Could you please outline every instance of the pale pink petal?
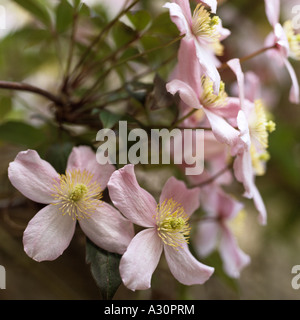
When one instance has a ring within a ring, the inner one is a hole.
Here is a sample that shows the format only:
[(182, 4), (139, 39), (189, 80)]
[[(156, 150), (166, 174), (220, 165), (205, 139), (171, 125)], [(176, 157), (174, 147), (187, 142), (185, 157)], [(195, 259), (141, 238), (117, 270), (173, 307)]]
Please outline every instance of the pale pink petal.
[(115, 170), (114, 166), (108, 163), (104, 165), (99, 164), (96, 159), (96, 155), (94, 151), (90, 147), (86, 146), (80, 146), (78, 147), (74, 147), (68, 159), (67, 167), (67, 171), (78, 169), (82, 171), (85, 170), (92, 174), (93, 174), (93, 181), (97, 181), (100, 185), (103, 191), (105, 189), (108, 181), (111, 175)]
[(215, 249), (217, 244), (218, 236), (220, 229), (219, 223), (211, 217), (208, 216), (203, 218), (204, 220), (199, 223), (197, 227), (197, 232), (196, 234), (194, 244), (195, 242), (195, 249), (199, 256), (202, 257), (207, 257)]
[(218, 196), (218, 208), (219, 216), (224, 219), (232, 219), (243, 209), (244, 205), (240, 202), (235, 199), (231, 196), (227, 194), (221, 189), (219, 189)]
[(217, 0), (196, 0), (196, 2), (205, 4), (206, 5), (210, 7), (211, 8), (211, 12), (215, 14), (217, 9)]
[(129, 245), (121, 260), (119, 269), (122, 280), (125, 286), (133, 291), (138, 290), (145, 290), (150, 288), (152, 275), (158, 264), (163, 248), (162, 242), (154, 228), (147, 229), (140, 232), (135, 236)]
[(292, 81), (292, 85), (289, 98), (292, 103), (299, 104), (299, 83), (294, 69), (290, 62), (289, 63), (288, 59), (284, 59), (284, 62), (290, 75)]
[(191, 108), (195, 108), (198, 109), (202, 108), (202, 107), (196, 93), (191, 86), (180, 80), (175, 79), (177, 80), (173, 80), (166, 85), (167, 91), (174, 95), (178, 92), (181, 99), (185, 104)]
[[(237, 117), (237, 124), (240, 131), (240, 137), (241, 139), (244, 143), (243, 147), (249, 149), (251, 144), (251, 139), (250, 135), (249, 126), (248, 120), (246, 114), (243, 110), (240, 110)], [(248, 106), (248, 104), (246, 99), (245, 107)], [(247, 107), (247, 111), (248, 109), (248, 107)]]
[(68, 246), (73, 236), (75, 230), (76, 220), (74, 220), (68, 215), (63, 215), (56, 205), (50, 204), (39, 211), (30, 221), (24, 232), (23, 239), (24, 249), (28, 256), (37, 261), (54, 260), (60, 256)]
[(206, 282), (210, 278), (214, 271), (214, 268), (205, 265), (196, 260), (192, 255), (186, 243), (182, 248), (175, 248), (164, 244), (164, 251), (167, 262), (171, 272), (176, 279), (181, 283), (185, 285), (191, 285), (202, 284)]
[(255, 184), (252, 189), (253, 197), (253, 199), (255, 206), (259, 213), (258, 220), (259, 218), (259, 223), (262, 225), (266, 225), (267, 223), (267, 212), (262, 198)]
[(182, 35), (184, 34), (190, 36), (191, 33), (190, 28), (191, 20), (191, 16), (189, 22), (189, 17), (186, 17), (185, 14), (180, 6), (176, 3), (171, 3), (167, 2), (163, 7), (169, 9), (170, 15), (170, 17), (172, 21), (177, 27)]
[(177, 3), (180, 7), (185, 17), (189, 24), (190, 26), (192, 22), (192, 17), (190, 4), (190, 0), (174, 0), (173, 2)]
[(280, 53), (286, 58), (288, 57), (290, 50), (289, 42), (285, 32), (282, 25), (279, 23), (277, 23), (274, 29), (275, 41), (277, 49), (279, 49)]
[(227, 227), (223, 226), (222, 234), (221, 236), (219, 249), (221, 257), (223, 262), (223, 266), (225, 271), (230, 277), (237, 278), (240, 276), (240, 273), (244, 267), (246, 267), (250, 262), (250, 257), (246, 254), (239, 248), (235, 238), (231, 232)]
[(245, 189), (245, 191), (244, 196), (250, 199), (253, 197), (253, 196), (254, 175), (252, 165), (251, 156), (249, 151), (245, 151), (244, 153), (240, 154), (237, 155), (234, 161), (234, 167), (233, 165), (234, 173), (234, 174), (237, 180), (242, 183)]
[(139, 186), (134, 171), (134, 165), (130, 164), (118, 170), (113, 173), (108, 184), (109, 194), (113, 203), (129, 220), (138, 225), (146, 227), (152, 227), (156, 225), (155, 218), (157, 203), (151, 194)]
[(213, 87), (215, 95), (216, 94), (218, 94), (220, 89), (221, 78), (216, 66), (215, 61), (215, 57), (214, 53), (205, 46), (204, 46), (198, 41), (195, 42), (196, 48), (196, 54), (200, 64), (203, 70), (203, 73), (209, 78), (210, 78), (213, 83)]
[(167, 180), (164, 186), (160, 198), (160, 203), (162, 203), (166, 200), (171, 199), (180, 204), (184, 209), (186, 214), (190, 216), (191, 214), (199, 208), (200, 204), (200, 189), (198, 188), (188, 189), (184, 182), (180, 181), (173, 177), (172, 177)]
[(265, 0), (265, 8), (267, 17), (271, 25), (274, 27), (277, 22), (278, 24), (279, 19), (280, 5), (280, 0)]
[(127, 247), (134, 236), (134, 232), (132, 223), (121, 215), (117, 210), (110, 205), (104, 202), (99, 201), (99, 205), (89, 218), (79, 220), (79, 223), (83, 231), (88, 238), (99, 247), (111, 252), (122, 254), (126, 251)]
[(205, 108), (204, 107), (204, 111), (208, 119), (211, 126), (213, 132), (216, 138), (219, 142), (224, 143), (231, 146), (232, 145), (236, 144), (239, 137), (239, 131), (232, 127), (225, 119)]
[(226, 99), (226, 104), (220, 107), (221, 108), (215, 108), (213, 112), (220, 116), (225, 118), (228, 119), (236, 124), (236, 120), (238, 113), (241, 109), (241, 103), (239, 98), (231, 97), (230, 97)]
[(51, 203), (55, 199), (50, 195), (53, 194), (53, 185), (55, 181), (59, 179), (59, 175), (51, 165), (47, 162), (41, 159), (36, 151), (32, 150), (28, 150), (19, 153), (14, 161), (10, 163), (8, 170), (8, 176), (13, 186), (21, 192), (25, 196), (33, 201), (45, 204)]
[(194, 40), (185, 38), (181, 40), (181, 41), (178, 53), (178, 61), (176, 78), (174, 78), (182, 81), (190, 86), (195, 92), (199, 98), (201, 93), (201, 85), (199, 85), (199, 79), (201, 79), (201, 69), (196, 54), (196, 49)]
[(223, 27), (221, 19), (220, 18), (219, 23), (217, 26), (217, 29), (220, 36), (219, 40), (221, 41), (225, 39), (229, 36), (230, 36), (231, 32), (229, 29)]
[(228, 65), (235, 74), (237, 78), (237, 82), (238, 84), (240, 101), (241, 109), (244, 109), (245, 92), (244, 83), (244, 74), (242, 71), (240, 61), (239, 59), (233, 59), (227, 62)]

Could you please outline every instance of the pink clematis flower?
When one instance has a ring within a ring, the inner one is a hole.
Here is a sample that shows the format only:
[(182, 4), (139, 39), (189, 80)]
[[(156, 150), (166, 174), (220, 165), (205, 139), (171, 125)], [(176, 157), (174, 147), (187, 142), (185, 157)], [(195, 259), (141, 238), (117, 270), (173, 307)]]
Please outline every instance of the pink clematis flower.
[(238, 278), (242, 269), (250, 263), (250, 257), (241, 250), (238, 245), (235, 237), (231, 230), (230, 224), (243, 209), (243, 204), (235, 200), (224, 192), (218, 185), (214, 184), (206, 187), (201, 190), (201, 202), (204, 209), (207, 213), (203, 220), (198, 225), (195, 240), (195, 249), (201, 257), (207, 257), (217, 246), (223, 262), (224, 271), (231, 277)]
[(244, 148), (239, 147), (234, 148), (233, 155), (235, 155), (234, 166), (234, 172), (235, 176), (239, 182), (243, 183), (245, 190), (244, 196), (253, 200), (259, 213), (259, 220), (262, 225), (266, 224), (267, 220), (267, 212), (261, 196), (255, 184), (255, 176), (264, 174), (265, 170), (265, 162), (269, 159), (269, 155), (267, 151), (269, 133), (275, 130), (275, 124), (267, 119), (266, 111), (262, 101), (260, 100), (251, 101), (245, 98), (245, 96), (256, 96), (255, 92), (245, 94), (244, 74), (243, 73), (238, 59), (235, 59), (228, 63), (231, 68), (235, 73), (237, 77), (238, 86), (240, 91), (240, 97), (242, 109), (237, 116), (237, 127), (239, 128), (241, 138), (244, 142)]
[(66, 175), (59, 175), (49, 163), (41, 159), (36, 151), (30, 150), (20, 152), (14, 161), (10, 163), (8, 170), (9, 179), (15, 188), (28, 198), (39, 203), (48, 204), (35, 215), (29, 223), (24, 233), (23, 240), (25, 253), (36, 261), (53, 260), (60, 256), (68, 246), (74, 234), (77, 221), (88, 238), (100, 247), (108, 251), (123, 254), (134, 234), (132, 224), (110, 205), (100, 200), (102, 194), (112, 173), (115, 169), (111, 164), (101, 165), (97, 163), (95, 153), (87, 146), (74, 147), (68, 159)]
[(291, 64), (288, 59), (291, 58), (298, 60), (300, 60), (300, 35), (295, 34), (292, 23), (291, 21), (286, 21), (283, 26), (279, 23), (280, 5), (280, 0), (265, 0), (266, 15), (269, 21), (273, 28), (273, 32), (267, 37), (266, 41), (266, 45), (269, 46), (275, 45), (275, 49), (270, 50), (269, 53), (276, 60), (279, 65), (285, 65), (290, 75), (292, 82), (292, 86), (290, 92), (290, 102), (298, 104), (299, 102), (299, 85), (297, 77), (295, 72)]
[(189, 217), (199, 206), (199, 188), (187, 189), (184, 183), (172, 177), (167, 181), (160, 196), (159, 203), (145, 190), (140, 187), (136, 179), (133, 165), (126, 165), (125, 167), (113, 173), (108, 184), (110, 197), (116, 207), (130, 220), (135, 224), (147, 228), (138, 233), (132, 240), (122, 258), (120, 264), (120, 274), (124, 284), (131, 290), (144, 290), (150, 288), (151, 277), (158, 264), (161, 255), (163, 251), (172, 274), (178, 281), (186, 285), (201, 284), (208, 280), (213, 273), (214, 269), (198, 262), (190, 253), (187, 242), (189, 236), (190, 228), (188, 222)]
[[(208, 127), (211, 127), (214, 134), (218, 141), (225, 144), (230, 145), (236, 144), (238, 142), (240, 133), (224, 118), (227, 116), (231, 116), (236, 113), (237, 106), (236, 102), (238, 102), (238, 108), (240, 108), (239, 102), (235, 100), (232, 104), (232, 100), (228, 99), (223, 82), (221, 82), (221, 86), (218, 95), (213, 94), (212, 81), (203, 74), (200, 66), (193, 57), (195, 44), (193, 40), (183, 40), (186, 44), (180, 48), (178, 56), (178, 65), (174, 75), (177, 79), (172, 80), (166, 85), (167, 91), (173, 94), (179, 93), (181, 100), (184, 104), (184, 108), (200, 110), (198, 111), (192, 116), (198, 117), (201, 111), (201, 118), (204, 113), (208, 121)], [(230, 109), (234, 108), (234, 112)]]
[(182, 41), (180, 47), (185, 46), (190, 40), (195, 44), (189, 48), (193, 51), (188, 59), (189, 62), (192, 59), (196, 59), (201, 66), (205, 75), (212, 81), (215, 94), (219, 92), (221, 79), (217, 67), (220, 63), (216, 57), (216, 55), (223, 55), (223, 47), (220, 42), (230, 35), (230, 31), (222, 27), (221, 20), (216, 16), (212, 17), (210, 13), (202, 3), (204, 3), (210, 7), (215, 14), (216, 6), (216, 1), (197, 1), (199, 2), (192, 15), (189, 0), (174, 0), (173, 3), (167, 3), (163, 6), (169, 9), (171, 20), (175, 23), (182, 35), (186, 35), (183, 39), (188, 41)]

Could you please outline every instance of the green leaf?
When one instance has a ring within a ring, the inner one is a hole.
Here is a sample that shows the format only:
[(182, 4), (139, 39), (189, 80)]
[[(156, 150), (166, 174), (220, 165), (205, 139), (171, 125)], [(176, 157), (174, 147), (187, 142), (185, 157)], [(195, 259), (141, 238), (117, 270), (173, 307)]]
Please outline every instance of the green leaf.
[(17, 145), (20, 145), (29, 148), (35, 148), (45, 142), (46, 137), (42, 130), (31, 126), (25, 123), (16, 121), (9, 121), (0, 125), (0, 140)]
[(46, 160), (55, 168), (57, 172), (61, 174), (65, 173), (66, 168), (68, 159), (74, 145), (74, 144), (70, 142), (66, 142), (64, 143), (57, 143), (50, 146), (46, 152), (45, 157)]
[(46, 8), (42, 1), (38, 0), (25, 0), (27, 1), (21, 0), (12, 0), (29, 12), (48, 27), (51, 26), (51, 19), (47, 9)]
[(130, 21), (137, 31), (142, 31), (146, 29), (146, 28), (150, 26), (152, 20), (151, 16), (148, 11), (144, 10), (140, 10), (142, 11), (130, 12), (127, 15), (127, 16)]
[(115, 42), (118, 47), (120, 47), (128, 43), (136, 37), (136, 32), (131, 28), (120, 21), (116, 23), (112, 29), (112, 35)]
[(115, 114), (110, 112), (106, 110), (102, 110), (99, 116), (101, 121), (103, 125), (103, 128), (111, 129), (122, 117), (122, 115)]
[(148, 31), (151, 34), (156, 34), (174, 36), (178, 36), (179, 32), (175, 24), (171, 21), (170, 16), (168, 12), (163, 12), (163, 13), (159, 15), (155, 18), (153, 19), (152, 24)]
[(122, 281), (119, 272), (119, 264), (121, 256), (117, 254), (108, 252), (99, 248), (89, 240), (87, 238), (86, 249), (86, 261), (91, 267), (91, 272), (96, 283), (100, 290), (103, 300), (112, 300), (114, 296)]
[(69, 3), (67, 0), (61, 0), (59, 4), (56, 9), (56, 28), (57, 32), (61, 33), (67, 30), (70, 25), (72, 24), (73, 18), (73, 8)]

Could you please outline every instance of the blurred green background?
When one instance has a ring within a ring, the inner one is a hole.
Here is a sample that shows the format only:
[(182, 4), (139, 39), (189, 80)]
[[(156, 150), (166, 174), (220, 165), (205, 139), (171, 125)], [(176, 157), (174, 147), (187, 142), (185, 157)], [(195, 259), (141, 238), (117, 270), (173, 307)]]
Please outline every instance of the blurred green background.
[[(243, 270), (240, 279), (232, 280), (224, 275), (217, 253), (203, 261), (216, 267), (216, 272), (208, 282), (201, 286), (183, 287), (172, 277), (163, 259), (154, 274), (151, 289), (133, 293), (121, 285), (114, 299), (300, 299), (300, 291), (292, 288), (292, 267), (300, 263), (300, 106), (289, 104), (288, 99), (290, 80), (285, 69), (276, 65), (264, 55), (243, 64), (244, 70), (254, 70), (262, 80), (261, 92), (274, 117), (278, 129), (270, 137), (270, 159), (266, 175), (256, 179), (268, 211), (268, 225), (264, 227), (258, 225), (252, 201), (245, 201), (248, 214), (245, 221), (235, 229), (241, 249), (251, 256), (252, 263)], [(0, 299), (100, 299), (101, 295), (91, 275), (89, 266), (85, 262), (85, 237), (79, 228), (69, 247), (57, 261), (38, 263), (30, 259), (23, 250), (22, 235), (28, 222), (41, 207), (25, 198), (12, 187), (7, 177), (7, 168), (18, 152), (30, 148), (37, 149), (59, 170), (63, 168), (69, 151), (74, 144), (90, 142), (95, 138), (95, 131), (82, 133), (82, 127), (73, 126), (71, 131), (75, 133), (71, 139), (54, 125), (49, 102), (43, 98), (32, 94), (0, 90), (0, 264), (6, 268), (6, 290), (0, 290)], [(38, 18), (47, 21), (47, 15), (39, 11), (29, 14), (20, 1), (0, 0), (0, 5), (5, 8), (7, 28), (0, 31), (0, 80), (11, 81), (23, 81), (53, 91), (57, 90), (57, 80), (60, 76), (61, 56), (65, 53), (68, 42), (68, 11), (60, 18), (64, 21), (56, 25), (56, 30), (47, 30)], [(220, 1), (219, 14), (223, 21), (223, 25), (231, 30), (232, 34), (224, 43), (226, 49), (224, 59), (244, 56), (261, 48), (271, 28), (266, 19), (262, 0)], [(143, 0), (140, 5), (156, 16), (165, 10), (161, 8), (163, 1)], [(291, 8), (294, 1), (282, 1), (282, 20), (291, 19)], [(146, 181), (151, 189), (162, 184), (158, 170)], [(81, 40), (89, 36), (89, 28), (83, 24), (81, 31)], [(300, 80), (300, 62), (292, 61), (294, 67)], [(172, 67), (161, 70), (160, 76), (165, 77)], [(234, 80), (231, 75), (224, 73), (224, 78), (230, 82)], [(46, 9), (47, 1), (39, 0), (40, 7)], [(163, 26), (170, 29), (171, 35), (175, 27), (171, 24)], [(55, 7), (60, 1), (52, 1), (51, 5)], [(105, 6), (108, 20), (111, 12)]]

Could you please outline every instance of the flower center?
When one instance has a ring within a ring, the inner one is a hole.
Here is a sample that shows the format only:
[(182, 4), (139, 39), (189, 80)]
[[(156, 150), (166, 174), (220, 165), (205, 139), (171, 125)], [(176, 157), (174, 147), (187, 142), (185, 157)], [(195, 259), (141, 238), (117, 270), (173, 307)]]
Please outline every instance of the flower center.
[(192, 31), (194, 35), (202, 40), (204, 40), (211, 44), (217, 56), (223, 55), (223, 47), (220, 42), (220, 34), (217, 28), (220, 22), (219, 16), (212, 16), (208, 10), (201, 4), (198, 4), (195, 9), (193, 13), (192, 20)]
[(219, 93), (218, 95), (214, 94), (213, 83), (208, 77), (203, 76), (201, 80), (202, 89), (202, 93), (200, 99), (201, 104), (205, 107), (222, 107), (225, 103), (228, 96), (225, 90), (225, 85), (223, 81), (220, 82), (220, 86)]
[(84, 197), (84, 196), (88, 191), (88, 189), (86, 185), (81, 183), (79, 184), (77, 184), (74, 189), (70, 194), (69, 198), (73, 201), (78, 201)]
[(292, 21), (289, 20), (284, 23), (283, 28), (287, 37), (290, 49), (291, 54), (289, 55), (293, 58), (297, 60), (300, 60), (300, 34), (296, 34), (293, 28), (293, 26)]
[(68, 172), (64, 175), (60, 175), (60, 179), (53, 184), (53, 193), (54, 201), (53, 205), (58, 205), (59, 209), (63, 215), (67, 214), (72, 217), (73, 220), (78, 219), (88, 218), (95, 210), (98, 205), (100, 200), (102, 196), (102, 190), (100, 186), (96, 181), (92, 182), (93, 175), (85, 170), (82, 171), (77, 169)]
[(165, 244), (174, 247), (176, 250), (178, 247), (182, 248), (183, 243), (188, 243), (189, 236), (190, 232), (190, 227), (188, 223), (189, 218), (186, 214), (183, 207), (172, 199), (169, 199), (157, 206), (156, 218), (158, 234), (159, 236)]

